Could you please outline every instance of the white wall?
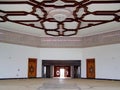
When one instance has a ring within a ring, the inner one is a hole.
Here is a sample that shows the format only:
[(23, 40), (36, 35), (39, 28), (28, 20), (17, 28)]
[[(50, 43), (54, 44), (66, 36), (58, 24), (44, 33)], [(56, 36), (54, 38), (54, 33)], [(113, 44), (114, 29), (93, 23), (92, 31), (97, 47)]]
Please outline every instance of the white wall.
[(38, 71), (37, 76), (40, 77), (41, 75), (40, 69), (41, 69), (40, 63), (39, 61), (40, 53), (39, 48), (30, 47), (17, 45), (12, 44), (0, 43), (0, 78), (26, 78), (28, 75), (28, 58), (37, 58), (38, 60)]
[(89, 58), (95, 58), (96, 62), (96, 78), (109, 79), (119, 79), (120, 81), (120, 44), (112, 44), (114, 45), (99, 46), (95, 47), (85, 48), (82, 49), (83, 57), (83, 61), (84, 61), (82, 65), (82, 77), (86, 77), (86, 71), (85, 73), (86, 69), (86, 65), (85, 67), (86, 63), (86, 59)]
[(40, 48), (40, 58), (43, 60), (82, 60), (82, 52), (80, 51), (83, 51), (79, 48)]
[[(0, 78), (23, 78), (27, 77), (28, 71), (28, 58), (36, 58), (38, 59), (37, 66), (37, 77), (41, 77), (41, 60), (81, 60), (81, 69), (82, 69), (81, 73), (82, 77), (86, 78), (86, 59), (89, 58), (95, 58), (96, 62), (96, 78), (109, 79), (120, 79), (120, 44), (116, 44), (110, 45), (93, 47), (85, 48), (47, 48), (38, 48), (25, 46), (10, 44), (4, 43), (0, 43)], [(20, 71), (17, 70), (20, 69)]]
[(40, 48), (40, 59), (43, 60), (82, 60), (82, 51), (81, 53), (82, 49), (78, 48)]
[[(76, 49), (72, 48), (71, 49), (61, 48), (38, 48), (25, 46), (10, 44), (4, 43), (0, 43), (0, 78), (26, 78), (28, 75), (28, 58), (36, 58), (38, 59), (37, 64), (37, 77), (41, 77), (42, 73), (41, 75), (42, 70), (41, 67), (42, 69), (41, 63), (42, 65), (42, 60), (81, 60), (82, 58), (82, 56), (81, 49), (75, 48)], [(17, 70), (20, 69), (20, 71)]]

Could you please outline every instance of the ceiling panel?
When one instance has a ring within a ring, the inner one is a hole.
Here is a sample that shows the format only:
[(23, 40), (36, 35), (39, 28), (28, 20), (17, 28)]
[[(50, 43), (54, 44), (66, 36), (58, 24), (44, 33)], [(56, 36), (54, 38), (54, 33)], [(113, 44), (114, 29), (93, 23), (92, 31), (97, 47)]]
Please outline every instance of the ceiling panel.
[(67, 36), (76, 37), (82, 37), (94, 35), (108, 32), (120, 30), (120, 0), (0, 0), (0, 29), (2, 30), (20, 33), (25, 34), (42, 37), (60, 36), (61, 37)]

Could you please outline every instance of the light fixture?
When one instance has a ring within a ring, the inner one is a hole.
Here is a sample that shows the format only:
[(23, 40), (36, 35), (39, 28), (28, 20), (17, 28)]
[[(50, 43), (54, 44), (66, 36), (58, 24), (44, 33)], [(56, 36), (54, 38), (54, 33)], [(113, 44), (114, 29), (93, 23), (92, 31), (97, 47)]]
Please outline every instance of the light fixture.
[(40, 29), (40, 30), (43, 29), (47, 35), (56, 36), (69, 36), (76, 35), (78, 31), (84, 28), (88, 28), (96, 25), (100, 25), (106, 23), (114, 21), (119, 22), (120, 22), (120, 1), (114, 1), (92, 0), (94, 1), (90, 0), (28, 0), (16, 1), (11, 0), (7, 1), (0, 1), (0, 23), (3, 23), (7, 21), (28, 26), (29, 26)]
[(68, 11), (70, 10), (64, 9), (52, 9), (54, 10), (50, 10), (48, 14), (49, 15), (50, 15), (52, 19), (53, 17), (56, 21), (61, 22), (65, 21), (71, 14), (72, 16), (72, 12)]

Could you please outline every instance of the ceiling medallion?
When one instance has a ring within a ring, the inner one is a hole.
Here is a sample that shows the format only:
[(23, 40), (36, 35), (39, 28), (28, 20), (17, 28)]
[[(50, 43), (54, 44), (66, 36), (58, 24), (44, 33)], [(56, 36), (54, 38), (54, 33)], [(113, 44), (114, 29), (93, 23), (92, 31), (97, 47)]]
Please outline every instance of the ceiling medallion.
[(44, 30), (47, 35), (56, 36), (69, 36), (76, 35), (78, 31), (84, 28), (88, 28), (93, 26), (102, 24), (114, 21), (119, 22), (120, 22), (120, 1), (103, 1), (93, 0), (95, 1), (89, 0), (27, 0), (17, 1), (10, 0), (6, 1), (0, 1), (0, 23), (3, 23), (7, 21), (28, 26)]
[(72, 13), (72, 12), (66, 9), (52, 9), (54, 10), (50, 10), (48, 13), (48, 15), (50, 15), (52, 19), (53, 17), (56, 21), (61, 22), (65, 21), (67, 18), (68, 17), (73, 14)]

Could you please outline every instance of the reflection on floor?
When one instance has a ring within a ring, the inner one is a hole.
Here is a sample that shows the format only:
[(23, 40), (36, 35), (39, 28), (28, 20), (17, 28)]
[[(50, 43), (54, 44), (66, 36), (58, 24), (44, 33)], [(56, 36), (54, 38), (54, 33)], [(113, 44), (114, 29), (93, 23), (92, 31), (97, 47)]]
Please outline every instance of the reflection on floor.
[(54, 82), (50, 82), (52, 83), (48, 82), (46, 83), (45, 83), (41, 86), (43, 87), (41, 87), (37, 90), (80, 90), (80, 87), (76, 86), (78, 85), (74, 83), (66, 83)]
[(102, 80), (97, 80), (81, 79), (17, 79), (15, 80), (0, 80), (0, 90), (120, 90), (120, 81), (116, 81)]

